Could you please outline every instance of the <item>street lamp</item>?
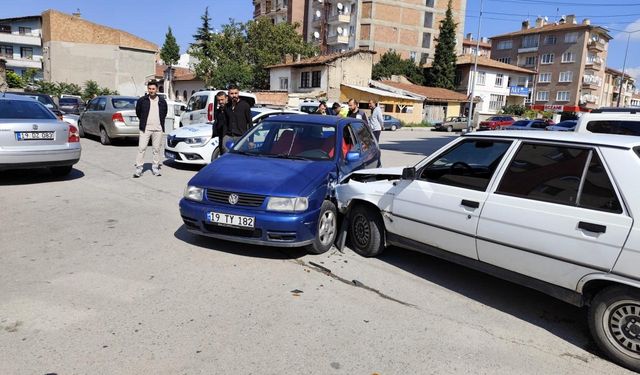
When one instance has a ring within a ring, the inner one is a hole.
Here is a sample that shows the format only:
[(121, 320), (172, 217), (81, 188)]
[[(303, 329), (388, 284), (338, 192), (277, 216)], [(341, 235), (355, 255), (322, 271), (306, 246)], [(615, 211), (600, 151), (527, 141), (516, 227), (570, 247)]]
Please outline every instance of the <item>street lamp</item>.
[(483, 11), (483, 0), (480, 0), (480, 9), (478, 21), (477, 35), (476, 39), (477, 39), (476, 49), (474, 59), (474, 65), (472, 77), (472, 86), (470, 95), (469, 100), (469, 109), (467, 117), (467, 132), (470, 132), (472, 129), (472, 122), (473, 112), (475, 93), (475, 88), (477, 77), (477, 62), (480, 50), (480, 41), (481, 19)]

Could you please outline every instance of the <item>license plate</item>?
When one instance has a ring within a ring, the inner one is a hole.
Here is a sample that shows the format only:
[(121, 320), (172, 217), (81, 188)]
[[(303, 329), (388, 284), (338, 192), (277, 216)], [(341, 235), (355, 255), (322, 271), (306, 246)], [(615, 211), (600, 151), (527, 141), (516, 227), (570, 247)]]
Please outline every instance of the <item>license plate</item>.
[(139, 121), (138, 117), (130, 117), (130, 122), (136, 124), (140, 123), (139, 122)]
[(217, 224), (229, 226), (239, 227), (254, 228), (255, 217), (250, 217), (223, 213), (213, 212), (208, 212), (207, 217), (208, 221)]
[(165, 155), (166, 158), (171, 159), (175, 159), (176, 157), (176, 156), (173, 152), (165, 151), (164, 155)]
[(50, 131), (45, 131), (41, 132), (16, 132), (16, 138), (18, 141), (29, 140), (53, 140), (54, 138), (54, 133), (56, 132)]

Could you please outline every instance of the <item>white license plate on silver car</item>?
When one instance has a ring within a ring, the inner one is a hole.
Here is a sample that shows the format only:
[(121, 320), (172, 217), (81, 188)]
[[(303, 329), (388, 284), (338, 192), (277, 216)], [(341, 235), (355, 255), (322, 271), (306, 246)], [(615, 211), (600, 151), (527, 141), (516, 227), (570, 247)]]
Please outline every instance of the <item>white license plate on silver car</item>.
[(229, 226), (250, 228), (254, 228), (255, 218), (251, 217), (230, 214), (215, 212), (208, 212), (207, 217), (208, 221), (217, 224)]
[(17, 141), (30, 140), (53, 140), (54, 138), (54, 131), (49, 131), (35, 132), (30, 131), (26, 132), (17, 132), (15, 133)]

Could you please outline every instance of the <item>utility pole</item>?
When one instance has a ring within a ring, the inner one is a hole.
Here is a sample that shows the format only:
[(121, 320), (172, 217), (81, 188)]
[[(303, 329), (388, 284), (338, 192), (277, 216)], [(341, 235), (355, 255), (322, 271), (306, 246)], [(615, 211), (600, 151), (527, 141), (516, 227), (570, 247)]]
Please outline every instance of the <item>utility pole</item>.
[(477, 37), (477, 41), (475, 54), (474, 59), (474, 65), (472, 77), (472, 87), (470, 96), (469, 101), (469, 110), (467, 118), (467, 132), (470, 132), (472, 129), (472, 123), (474, 104), (475, 92), (475, 88), (477, 77), (477, 62), (480, 49), (480, 41), (481, 19), (483, 11), (483, 0), (480, 0), (480, 11), (478, 20)]
[(629, 32), (628, 35), (623, 65), (622, 76), (620, 80), (618, 97), (617, 100), (617, 107), (620, 107), (620, 103), (622, 95), (622, 88), (625, 76), (626, 62), (628, 51), (631, 33), (633, 32)]

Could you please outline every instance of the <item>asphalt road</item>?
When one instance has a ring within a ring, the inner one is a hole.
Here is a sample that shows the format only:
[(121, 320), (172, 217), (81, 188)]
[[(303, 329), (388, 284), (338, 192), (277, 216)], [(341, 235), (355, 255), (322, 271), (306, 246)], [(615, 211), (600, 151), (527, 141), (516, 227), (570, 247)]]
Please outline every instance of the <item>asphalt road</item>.
[[(12, 172), (0, 174), (0, 374), (491, 374), (621, 374), (627, 371), (601, 358), (589, 336), (584, 311), (528, 289), (421, 254), (391, 247), (378, 259), (365, 259), (347, 249), (312, 257), (299, 250), (260, 247), (197, 237), (184, 231), (177, 206), (186, 182), (198, 169), (165, 165), (162, 177), (153, 177), (148, 169), (141, 179), (131, 179), (136, 150), (133, 142), (106, 147), (91, 139), (82, 139), (83, 158), (68, 178), (56, 181), (46, 171)], [(448, 142), (447, 134), (403, 130), (382, 133), (383, 165), (409, 165)]]

